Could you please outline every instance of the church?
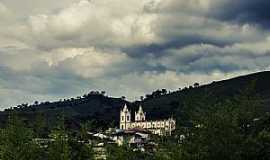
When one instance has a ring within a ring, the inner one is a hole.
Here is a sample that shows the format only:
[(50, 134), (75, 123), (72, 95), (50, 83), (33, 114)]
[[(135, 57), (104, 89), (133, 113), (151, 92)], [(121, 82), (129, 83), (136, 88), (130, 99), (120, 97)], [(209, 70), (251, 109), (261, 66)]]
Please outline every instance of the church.
[(140, 106), (138, 111), (136, 112), (135, 113), (135, 121), (134, 123), (131, 119), (131, 113), (128, 108), (126, 104), (125, 104), (123, 109), (120, 112), (120, 129), (125, 130), (127, 130), (137, 128), (141, 128), (149, 131), (153, 134), (161, 135), (171, 135), (172, 131), (175, 130), (176, 122), (173, 118), (163, 119), (165, 120), (147, 121), (146, 118), (146, 114), (143, 110), (142, 106)]

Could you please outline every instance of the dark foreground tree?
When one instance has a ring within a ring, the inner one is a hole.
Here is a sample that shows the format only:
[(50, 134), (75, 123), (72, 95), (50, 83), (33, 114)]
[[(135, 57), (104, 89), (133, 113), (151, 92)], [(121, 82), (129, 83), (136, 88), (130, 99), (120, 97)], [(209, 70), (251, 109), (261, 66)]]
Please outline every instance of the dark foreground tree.
[(63, 114), (59, 117), (59, 118), (57, 127), (53, 130), (49, 136), (54, 141), (49, 145), (48, 152), (48, 156), (49, 160), (71, 160), (71, 148), (69, 144), (69, 138), (70, 138), (65, 128), (65, 122)]
[(190, 113), (191, 121), (192, 125), (185, 134), (186, 138), (181, 145), (182, 155), (181, 159), (192, 160), (210, 160), (214, 159), (225, 160), (236, 160), (234, 159), (243, 160), (256, 159), (260, 156), (260, 159), (269, 159), (270, 141), (270, 133), (266, 126), (262, 127), (258, 124), (262, 123), (267, 116), (264, 112), (261, 112), (261, 107), (259, 98), (248, 92), (251, 92), (247, 90), (240, 96), (235, 97), (234, 99), (221, 101), (210, 106), (204, 106), (204, 100), (200, 100), (201, 105), (195, 106)]
[(148, 160), (149, 158), (150, 157), (146, 154), (142, 152), (138, 151), (134, 151), (126, 144), (122, 145), (124, 146), (117, 146), (111, 145), (106, 147), (107, 155), (107, 160)]
[(31, 129), (25, 127), (25, 125), (17, 116), (13, 115), (12, 114), (9, 118), (6, 128), (2, 129), (1, 128), (0, 149), (0, 159), (5, 160), (32, 160), (41, 159), (41, 151), (39, 147), (34, 143), (33, 138), (33, 133)]

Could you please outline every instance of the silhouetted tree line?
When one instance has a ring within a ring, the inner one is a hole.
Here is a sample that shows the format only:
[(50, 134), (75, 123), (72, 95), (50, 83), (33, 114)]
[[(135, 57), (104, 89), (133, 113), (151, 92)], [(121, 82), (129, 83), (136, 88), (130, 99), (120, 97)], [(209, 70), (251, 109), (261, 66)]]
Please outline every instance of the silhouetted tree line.
[(24, 103), (4, 110), (7, 111), (35, 111), (35, 108), (39, 106), (51, 106), (52, 109), (57, 107), (74, 106), (81, 104), (83, 104), (88, 99), (98, 97), (106, 97), (106, 91), (91, 91), (87, 94), (82, 95), (84, 96), (77, 96), (76, 98), (64, 99), (60, 99), (59, 101), (55, 102), (50, 102), (48, 101), (44, 102), (40, 102), (36, 101), (32, 104)]
[(160, 96), (164, 96), (166, 95), (175, 93), (181, 91), (187, 91), (187, 90), (200, 87), (200, 84), (196, 82), (193, 86), (185, 87), (183, 89), (179, 88), (178, 90), (174, 91), (167, 91), (167, 89), (159, 89), (155, 91), (154, 91), (150, 94), (146, 94), (144, 98), (144, 96), (142, 96), (140, 98), (141, 101), (146, 100), (157, 98), (162, 97)]

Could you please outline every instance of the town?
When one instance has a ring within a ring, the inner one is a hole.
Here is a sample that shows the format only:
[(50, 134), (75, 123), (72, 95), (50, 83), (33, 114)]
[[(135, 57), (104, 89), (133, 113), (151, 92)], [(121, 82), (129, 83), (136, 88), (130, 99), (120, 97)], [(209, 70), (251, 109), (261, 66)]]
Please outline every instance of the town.
[[(139, 151), (140, 152), (154, 153), (158, 148), (159, 143), (155, 142), (154, 138), (162, 136), (168, 136), (172, 135), (172, 133), (176, 128), (176, 122), (173, 118), (169, 118), (164, 120), (148, 121), (146, 117), (147, 113), (143, 111), (143, 108), (140, 104), (138, 111), (135, 111), (134, 117), (131, 116), (131, 112), (128, 108), (126, 103), (119, 112), (119, 118), (120, 122), (119, 127), (109, 128), (105, 131), (97, 132), (93, 132), (87, 131), (87, 138), (83, 141), (78, 141), (78, 143), (83, 143), (89, 145), (93, 147), (94, 155), (95, 159), (100, 160), (106, 160), (106, 146), (110, 145), (111, 146), (115, 145), (116, 146), (121, 146), (125, 145), (135, 152)], [(54, 135), (49, 138), (36, 138), (34, 141), (42, 148), (46, 148), (51, 143), (55, 140), (56, 135)], [(132, 121), (135, 117), (135, 121), (133, 123)]]

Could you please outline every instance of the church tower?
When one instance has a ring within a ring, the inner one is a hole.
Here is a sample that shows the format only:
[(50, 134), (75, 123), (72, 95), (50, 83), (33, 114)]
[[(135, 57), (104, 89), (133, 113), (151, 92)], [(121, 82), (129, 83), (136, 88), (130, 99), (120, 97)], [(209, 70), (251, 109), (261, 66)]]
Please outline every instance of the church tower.
[(127, 107), (126, 103), (123, 109), (123, 110), (120, 111), (120, 129), (121, 129), (125, 130), (130, 128), (131, 126), (131, 114)]
[(147, 113), (143, 112), (142, 106), (140, 105), (138, 112), (135, 112), (135, 122), (141, 122), (146, 120), (146, 114)]

